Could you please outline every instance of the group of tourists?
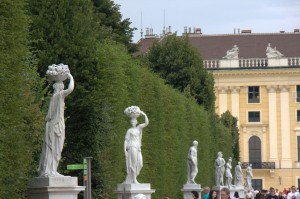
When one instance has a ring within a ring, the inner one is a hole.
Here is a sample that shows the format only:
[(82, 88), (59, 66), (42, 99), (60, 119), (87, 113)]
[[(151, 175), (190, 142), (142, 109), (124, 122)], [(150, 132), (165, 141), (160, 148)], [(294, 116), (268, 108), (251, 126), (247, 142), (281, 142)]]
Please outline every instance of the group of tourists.
[[(287, 189), (285, 187), (283, 191), (279, 191), (279, 190), (272, 187), (270, 187), (268, 191), (264, 189), (260, 191), (256, 190), (248, 190), (245, 194), (245, 199), (300, 199), (299, 187), (297, 190), (295, 186), (291, 186), (291, 187)], [(211, 191), (209, 187), (204, 187), (203, 190), (204, 195), (203, 195), (202, 199), (217, 199), (217, 194), (218, 194), (216, 190), (212, 190)], [(223, 188), (220, 192), (220, 198), (223, 199), (239, 199), (240, 197), (238, 192), (235, 192), (233, 196), (231, 198), (230, 196), (230, 192), (228, 188)], [(199, 195), (196, 191), (192, 191), (191, 195), (192, 195), (191, 199), (199, 199)]]
[[(283, 191), (279, 191), (279, 190), (272, 187), (269, 188), (269, 190), (262, 189), (261, 191), (256, 190), (250, 191), (249, 189), (247, 193), (245, 193), (245, 198), (248, 199), (300, 199), (299, 187), (297, 190), (295, 186), (291, 186), (291, 187), (287, 189), (285, 187)], [(239, 198), (234, 196), (234, 199), (238, 199)]]
[(285, 188), (284, 187), (283, 191), (279, 191), (279, 190), (272, 187), (268, 190), (254, 191), (254, 198), (257, 199), (300, 199), (299, 187), (297, 190), (295, 186), (291, 186), (291, 187), (287, 189)]

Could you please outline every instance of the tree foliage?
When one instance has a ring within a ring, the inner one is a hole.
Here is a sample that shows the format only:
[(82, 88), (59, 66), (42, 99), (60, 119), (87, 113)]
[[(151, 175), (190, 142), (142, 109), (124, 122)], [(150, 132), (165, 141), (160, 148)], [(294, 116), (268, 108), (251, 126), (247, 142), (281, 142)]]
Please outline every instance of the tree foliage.
[[(231, 154), (231, 144), (220, 146), (211, 139), (211, 128), (217, 128), (221, 138), (226, 141), (229, 134), (228, 130), (221, 124), (211, 124), (207, 112), (191, 100), (187, 99), (177, 91), (165, 85), (163, 81), (153, 73), (149, 72), (145, 67), (141, 67), (141, 63), (131, 59), (124, 48), (108, 41), (100, 44), (97, 51), (98, 63), (96, 71), (99, 76), (94, 90), (84, 97), (83, 103), (70, 115), (68, 124), (72, 129), (67, 140), (66, 156), (74, 161), (75, 156), (80, 162), (82, 157), (93, 154), (93, 181), (95, 198), (110, 198), (115, 197), (113, 191), (118, 183), (123, 182), (126, 176), (123, 144), (126, 131), (130, 126), (129, 119), (122, 113), (126, 107), (132, 105), (137, 105), (146, 112), (150, 120), (150, 124), (143, 132), (143, 146), (142, 150), (144, 161), (144, 166), (138, 179), (141, 182), (148, 182), (157, 190), (152, 198), (160, 198), (166, 195), (173, 198), (181, 198), (182, 194), (180, 190), (186, 181), (186, 159), (188, 150), (194, 139), (199, 141), (199, 160), (199, 173), (196, 180), (202, 184), (213, 186), (213, 163), (216, 155), (211, 150), (215, 151), (221, 147), (225, 155)], [(139, 118), (141, 123), (143, 118)]]
[(240, 159), (240, 155), (239, 157), (240, 150), (239, 145), (239, 130), (237, 125), (238, 119), (232, 115), (229, 111), (227, 111), (223, 113), (220, 118), (220, 122), (226, 127), (228, 128), (231, 133), (232, 139), (231, 143), (232, 145), (232, 149), (233, 157), (232, 157), (237, 163)]
[(152, 70), (160, 75), (162, 78), (166, 80), (166, 83), (171, 85), (176, 88), (180, 91), (185, 93), (195, 98), (198, 104), (200, 104), (204, 106), (206, 110), (214, 112), (214, 103), (215, 99), (214, 92), (214, 81), (212, 75), (207, 72), (203, 67), (203, 62), (197, 51), (189, 42), (187, 37), (178, 37), (174, 34), (164, 38), (163, 40), (159, 41), (157, 40), (150, 49), (149, 53), (147, 55), (150, 64), (149, 65)]
[[(48, 65), (61, 63), (68, 64), (71, 72), (75, 65), (82, 70), (78, 75), (83, 76), (88, 76), (88, 73), (93, 74), (91, 67), (95, 66), (93, 52), (95, 52), (97, 40), (100, 36), (101, 30), (94, 16), (92, 3), (84, 0), (75, 0), (69, 1), (51, 0), (47, 1), (31, 0), (29, 3), (29, 7), (33, 22), (31, 28), (32, 46), (34, 55), (37, 57), (40, 74), (44, 77)], [(74, 71), (76, 76), (77, 75), (76, 71)]]
[[(182, 198), (181, 187), (186, 181), (186, 157), (193, 140), (199, 140), (199, 173), (195, 181), (204, 185), (213, 186), (213, 167), (216, 151), (222, 149), (226, 157), (231, 154), (232, 146), (228, 144), (231, 138), (230, 131), (219, 122), (212, 123), (212, 116), (207, 111), (210, 101), (204, 102), (205, 109), (186, 97), (176, 90), (166, 85), (158, 75), (148, 70), (140, 60), (134, 60), (128, 52), (126, 42), (118, 45), (117, 40), (109, 36), (108, 24), (104, 25), (95, 11), (95, 1), (75, 0), (69, 1), (51, 0), (46, 1), (30, 0), (28, 6), (21, 0), (11, 1), (5, 0), (0, 3), (1, 22), (0, 35), (2, 39), (0, 45), (0, 87), (0, 102), (4, 105), (0, 109), (0, 155), (1, 159), (0, 164), (0, 193), (3, 198), (23, 198), (27, 181), (34, 173), (37, 168), (37, 157), (40, 152), (41, 138), (44, 133), (39, 104), (45, 101), (41, 96), (48, 98), (41, 89), (42, 83), (36, 72), (35, 62), (38, 66), (39, 74), (44, 77), (48, 65), (61, 63), (68, 64), (75, 81), (75, 89), (71, 95), (66, 98), (66, 138), (59, 172), (78, 177), (81, 183), (82, 172), (72, 172), (65, 170), (68, 164), (81, 163), (84, 157), (92, 155), (92, 181), (94, 198), (113, 198), (116, 185), (124, 180), (126, 174), (123, 147), (125, 133), (129, 126), (129, 119), (122, 113), (127, 106), (136, 105), (146, 112), (150, 120), (150, 124), (143, 133), (143, 148), (144, 166), (138, 179), (141, 182), (149, 182), (157, 190), (153, 198), (160, 198), (167, 195), (172, 198)], [(204, 90), (200, 87), (198, 92), (195, 88), (200, 82), (196, 79), (201, 76), (201, 85), (208, 77), (201, 68), (187, 66), (189, 82), (182, 88), (198, 99), (204, 100)], [(125, 23), (124, 27), (111, 27), (121, 37), (131, 36)], [(108, 0), (107, 8), (118, 11)], [(26, 13), (28, 7), (32, 20), (31, 25)], [(191, 56), (190, 59), (193, 66), (197, 64)], [(30, 46), (28, 40), (28, 29), (31, 37)], [(117, 13), (116, 20), (112, 24), (121, 18)], [(128, 32), (117, 32), (123, 28)], [(109, 13), (104, 10), (98, 13)], [(178, 63), (184, 62), (177, 59)], [(213, 138), (218, 138), (216, 142)]]
[(110, 35), (110, 39), (111, 39), (126, 46), (126, 48), (130, 51), (128, 52), (133, 52), (137, 51), (137, 45), (132, 42), (133, 32), (133, 31), (137, 29), (135, 28), (130, 27), (131, 23), (129, 19), (130, 18), (122, 19), (122, 14), (120, 13), (120, 9), (119, 5), (115, 4), (114, 1), (108, 0), (92, 0), (94, 4), (95, 8), (95, 12), (98, 17), (99, 20), (101, 25), (108, 29), (108, 30), (111, 34)]
[(39, 85), (40, 81), (34, 67), (31, 63), (32, 58), (29, 51), (28, 40), (28, 31), (29, 19), (26, 13), (26, 5), (25, 1), (19, 0), (14, 1), (4, 0), (0, 2), (0, 70), (0, 127), (0, 192), (1, 198), (24, 198), (24, 191), (26, 190), (27, 180), (33, 172), (32, 167), (34, 165), (34, 153), (39, 146), (39, 142), (41, 134), (42, 119), (38, 104), (34, 94), (40, 92)]

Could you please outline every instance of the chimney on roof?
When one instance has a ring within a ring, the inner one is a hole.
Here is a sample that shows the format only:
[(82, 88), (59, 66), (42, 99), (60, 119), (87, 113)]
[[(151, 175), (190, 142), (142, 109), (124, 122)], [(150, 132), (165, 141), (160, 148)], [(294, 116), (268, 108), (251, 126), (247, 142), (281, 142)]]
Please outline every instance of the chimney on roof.
[(234, 34), (236, 34), (236, 28), (234, 28)]
[(195, 31), (196, 34), (202, 34), (201, 29), (202, 28), (196, 28)]
[(169, 26), (168, 33), (171, 33), (171, 26)]
[(294, 29), (294, 33), (299, 33), (299, 29)]
[(241, 34), (242, 32), (242, 34), (247, 33), (252, 33), (252, 30), (248, 29), (250, 30), (242, 30)]
[(184, 32), (186, 35), (187, 31), (187, 26), (184, 26)]
[(280, 33), (285, 33), (285, 31), (280, 31)]

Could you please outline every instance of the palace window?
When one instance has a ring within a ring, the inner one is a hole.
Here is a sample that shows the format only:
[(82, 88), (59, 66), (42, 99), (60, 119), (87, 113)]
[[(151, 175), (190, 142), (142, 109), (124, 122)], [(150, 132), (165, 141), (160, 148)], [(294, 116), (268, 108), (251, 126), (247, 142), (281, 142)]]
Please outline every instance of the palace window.
[(249, 111), (248, 114), (248, 122), (260, 122), (260, 111)]
[(262, 190), (263, 186), (262, 188), (262, 179), (252, 179), (251, 183), (252, 181), (252, 188), (255, 190)]
[(300, 122), (300, 110), (297, 110), (296, 121), (299, 122)]
[(248, 89), (248, 103), (260, 103), (260, 99), (259, 86), (249, 86)]
[(296, 85), (296, 102), (300, 102), (300, 85)]
[(249, 140), (249, 162), (255, 164), (253, 163), (261, 162), (261, 141), (259, 137), (257, 136), (252, 136)]
[(299, 163), (300, 161), (300, 136), (297, 136), (297, 146), (298, 158)]

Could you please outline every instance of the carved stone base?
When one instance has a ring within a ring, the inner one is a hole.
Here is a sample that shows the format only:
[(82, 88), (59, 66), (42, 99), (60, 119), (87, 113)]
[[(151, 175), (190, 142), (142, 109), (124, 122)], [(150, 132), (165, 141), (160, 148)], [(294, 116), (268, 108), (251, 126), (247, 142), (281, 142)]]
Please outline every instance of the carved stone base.
[(85, 190), (85, 186), (78, 186), (78, 182), (77, 177), (71, 177), (67, 176), (69, 177), (38, 177), (31, 179), (28, 185), (28, 191), (27, 191), (29, 199), (77, 199), (77, 196), (79, 192)]
[(239, 66), (239, 60), (237, 59), (223, 59), (221, 60), (220, 61), (220, 68), (238, 68)]
[(199, 195), (199, 198), (203, 198), (201, 196), (202, 189), (201, 188), (201, 184), (184, 184), (183, 187), (184, 188), (180, 190), (183, 192), (183, 198), (186, 199), (190, 199), (192, 198), (192, 194), (191, 191), (197, 191)]
[(143, 183), (141, 184), (119, 184), (118, 183), (117, 188), (114, 192), (118, 194), (118, 199), (134, 199), (135, 196), (139, 194), (143, 194), (145, 195), (147, 199), (151, 199), (151, 194), (155, 192), (155, 190), (153, 189), (151, 189), (151, 185), (148, 183)]

